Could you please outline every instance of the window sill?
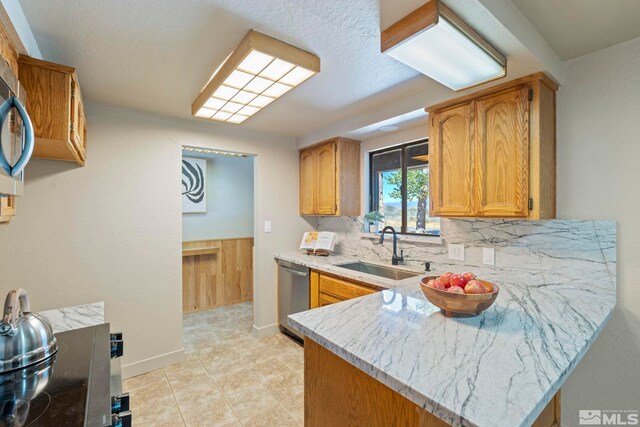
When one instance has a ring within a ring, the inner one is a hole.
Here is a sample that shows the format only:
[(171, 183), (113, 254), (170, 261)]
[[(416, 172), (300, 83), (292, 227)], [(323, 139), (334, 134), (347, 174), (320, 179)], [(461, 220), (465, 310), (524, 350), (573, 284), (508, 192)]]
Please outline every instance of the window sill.
[[(443, 243), (443, 240), (441, 236), (433, 236), (425, 235), (423, 236), (419, 235), (415, 235), (397, 234), (397, 240), (400, 241), (414, 242), (419, 243), (430, 244), (434, 244), (439, 245)], [(360, 237), (363, 239), (380, 239), (380, 233), (360, 233)]]

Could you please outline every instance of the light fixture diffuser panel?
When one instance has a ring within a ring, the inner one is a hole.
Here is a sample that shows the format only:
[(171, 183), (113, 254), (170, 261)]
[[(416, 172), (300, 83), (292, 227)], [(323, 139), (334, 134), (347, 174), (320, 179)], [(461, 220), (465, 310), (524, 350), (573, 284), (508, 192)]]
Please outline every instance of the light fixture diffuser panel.
[(297, 86), (315, 74), (314, 72), (298, 66), (282, 78), (280, 81), (282, 83), (293, 86)]
[(391, 48), (386, 53), (398, 60), (454, 90), (460, 90), (472, 86), (503, 76), (505, 72), (505, 67), (485, 51), (470, 40), (456, 27), (451, 24), (446, 20), (441, 18), (438, 24)]
[(256, 75), (259, 73), (276, 58), (272, 56), (253, 50), (247, 56), (239, 65), (237, 68), (241, 70), (245, 71), (251, 74)]
[(251, 30), (217, 70), (192, 105), (192, 112), (194, 116), (232, 123), (241, 123), (281, 96), (320, 71), (320, 59), (316, 56), (288, 44)]
[(262, 95), (258, 96), (249, 103), (249, 105), (262, 108), (266, 106), (275, 100), (276, 99), (265, 96)]
[(294, 88), (293, 87), (279, 83), (275, 83), (262, 93), (265, 95), (271, 97), (277, 98), (283, 95), (290, 90)]
[(280, 59), (276, 59), (260, 73), (260, 77), (261, 76), (274, 81), (277, 81), (294, 68), (294, 64), (284, 61)]

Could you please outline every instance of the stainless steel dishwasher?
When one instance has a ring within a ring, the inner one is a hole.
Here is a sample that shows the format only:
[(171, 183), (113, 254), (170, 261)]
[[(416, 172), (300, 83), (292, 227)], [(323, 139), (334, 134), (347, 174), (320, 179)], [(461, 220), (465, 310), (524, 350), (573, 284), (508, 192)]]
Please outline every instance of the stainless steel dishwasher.
[(309, 310), (310, 306), (310, 285), (309, 281), (310, 277), (308, 268), (285, 261), (278, 260), (278, 306), (279, 312), (278, 317), (279, 326), (281, 331), (302, 339), (304, 336), (287, 324), (287, 316), (303, 311)]

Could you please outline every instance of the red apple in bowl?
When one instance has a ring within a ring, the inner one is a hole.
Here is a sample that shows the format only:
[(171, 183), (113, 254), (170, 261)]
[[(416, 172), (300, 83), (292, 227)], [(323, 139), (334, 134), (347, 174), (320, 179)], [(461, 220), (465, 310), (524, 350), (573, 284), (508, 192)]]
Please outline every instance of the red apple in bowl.
[(437, 278), (435, 279), (430, 280), (427, 282), (427, 286), (428, 286), (435, 289), (444, 290), (446, 289), (444, 284), (441, 279)]
[(427, 286), (434, 289), (439, 289), (443, 291), (447, 288), (444, 287), (444, 283), (442, 283), (442, 280), (438, 279), (432, 279), (427, 282)]
[(472, 280), (476, 279), (476, 276), (471, 272), (466, 272), (462, 274), (463, 278), (465, 279), (467, 283)]
[(456, 286), (452, 286), (447, 289), (448, 294), (449, 293), (460, 294), (465, 294), (465, 292), (462, 287)]
[(445, 288), (449, 288), (451, 286), (450, 281), (450, 279), (453, 274), (452, 272), (446, 272), (440, 276), (440, 280), (442, 281), (445, 286)]
[(455, 286), (463, 288), (466, 284), (467, 283), (462, 275), (457, 274), (453, 274), (450, 279), (450, 284), (451, 286)]
[(470, 281), (466, 284), (464, 288), (464, 292), (467, 294), (483, 294), (488, 292), (488, 289), (479, 281), (474, 279)]

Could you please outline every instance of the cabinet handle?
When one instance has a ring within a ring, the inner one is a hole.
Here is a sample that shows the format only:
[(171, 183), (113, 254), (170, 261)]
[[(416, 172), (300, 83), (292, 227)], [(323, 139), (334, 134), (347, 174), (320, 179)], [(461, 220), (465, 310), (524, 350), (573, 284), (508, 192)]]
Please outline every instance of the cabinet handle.
[(280, 268), (292, 274), (303, 277), (307, 277), (308, 275), (308, 273), (300, 272), (280, 265)]

